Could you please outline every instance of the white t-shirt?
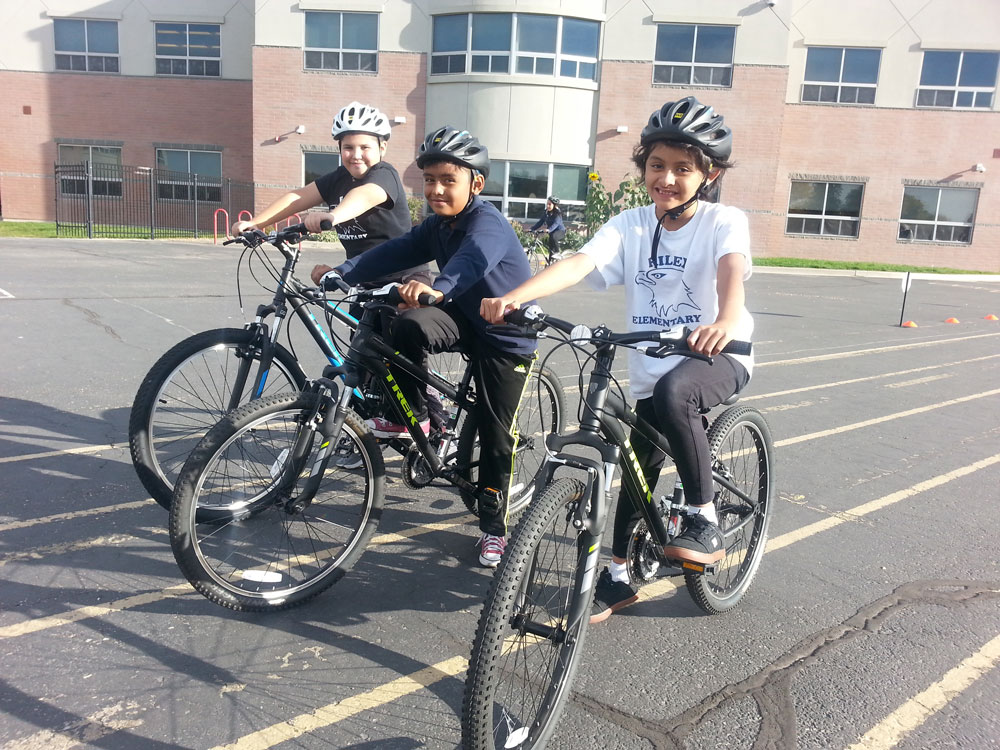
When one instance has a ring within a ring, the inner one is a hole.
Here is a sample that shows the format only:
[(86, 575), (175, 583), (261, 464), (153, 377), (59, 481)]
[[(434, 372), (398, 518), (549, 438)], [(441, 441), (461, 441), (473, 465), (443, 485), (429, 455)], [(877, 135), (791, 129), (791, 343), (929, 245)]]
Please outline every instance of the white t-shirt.
[[(609, 220), (580, 251), (591, 257), (597, 268), (586, 277), (592, 288), (602, 290), (621, 283), (626, 287), (627, 329), (633, 331), (693, 328), (713, 323), (718, 316), (717, 271), (719, 259), (730, 253), (740, 253), (746, 257), (745, 279), (750, 277), (752, 267), (747, 216), (737, 208), (699, 201), (695, 215), (687, 224), (675, 231), (661, 230), (655, 260), (651, 263), (652, 240), (657, 222), (653, 205), (627, 210)], [(633, 399), (648, 398), (662, 375), (685, 360), (674, 355), (659, 360), (631, 350), (630, 355), (630, 390)], [(749, 341), (753, 330), (753, 319), (745, 308), (733, 339)], [(752, 374), (753, 357), (734, 356)]]

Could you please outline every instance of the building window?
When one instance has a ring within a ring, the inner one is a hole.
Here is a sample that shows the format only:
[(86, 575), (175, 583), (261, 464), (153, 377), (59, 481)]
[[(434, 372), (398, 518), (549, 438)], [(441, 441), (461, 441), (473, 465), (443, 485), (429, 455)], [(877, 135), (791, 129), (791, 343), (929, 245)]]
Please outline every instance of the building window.
[(320, 70), (377, 72), (378, 28), (378, 13), (305, 12), (305, 34), (304, 67), (308, 70)]
[(732, 86), (732, 79), (735, 27), (708, 25), (658, 24), (654, 61), (653, 83), (727, 87)]
[(59, 71), (75, 71), (120, 73), (117, 21), (106, 21), (63, 19), (54, 19), (54, 32), (55, 68)]
[(155, 23), (156, 51), (155, 72), (159, 75), (196, 76), (220, 76), (221, 38), (221, 25), (215, 24)]
[(916, 96), (916, 106), (923, 107), (966, 108), (992, 108), (997, 78), (999, 52), (943, 51), (925, 51), (920, 81)]
[(581, 220), (587, 191), (589, 169), (585, 167), (537, 162), (512, 161), (506, 162), (494, 160), (481, 197), (494, 204), (505, 216), (522, 220), (536, 220), (543, 214), (547, 197), (553, 195), (559, 196), (565, 221)]
[(906, 186), (904, 191), (898, 236), (899, 240), (971, 244), (979, 191), (974, 189), (926, 187)]
[(596, 80), (598, 47), (600, 26), (598, 22), (547, 15), (500, 13), (475, 13), (434, 16), (431, 67), (431, 75), (478, 73), (554, 76)]
[[(59, 144), (58, 149), (58, 165), (81, 165), (85, 162), (90, 162), (92, 175), (93, 196), (122, 197), (122, 149), (117, 147)], [(86, 172), (82, 169), (74, 173), (64, 173), (60, 180), (60, 192), (64, 195), (87, 195)]]
[(859, 183), (792, 181), (786, 226), (786, 233), (842, 237), (858, 237), (864, 186)]
[(802, 88), (802, 102), (863, 104), (874, 104), (881, 54), (881, 49), (825, 47), (809, 47), (807, 54), (805, 76)]
[[(197, 200), (217, 203), (221, 202), (221, 153), (212, 151), (156, 149), (157, 189), (159, 198), (169, 200), (193, 200), (196, 194)], [(197, 193), (193, 192), (196, 175), (197, 179)]]
[(303, 157), (303, 173), (304, 171), (303, 185), (308, 185), (314, 182), (322, 176), (334, 171), (341, 165), (341, 159), (339, 154), (334, 152), (304, 152)]

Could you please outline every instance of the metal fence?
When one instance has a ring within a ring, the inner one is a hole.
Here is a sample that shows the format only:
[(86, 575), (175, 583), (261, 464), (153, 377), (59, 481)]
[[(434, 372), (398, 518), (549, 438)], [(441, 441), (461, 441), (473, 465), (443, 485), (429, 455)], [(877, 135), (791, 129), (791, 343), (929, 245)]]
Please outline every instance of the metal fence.
[[(148, 239), (179, 237), (195, 237), (213, 234), (216, 210), (225, 209), (230, 226), (241, 211), (253, 212), (253, 183), (154, 168), (89, 162), (55, 165), (56, 236), (79, 237), (106, 237)], [(219, 217), (219, 232), (224, 233), (226, 222)]]

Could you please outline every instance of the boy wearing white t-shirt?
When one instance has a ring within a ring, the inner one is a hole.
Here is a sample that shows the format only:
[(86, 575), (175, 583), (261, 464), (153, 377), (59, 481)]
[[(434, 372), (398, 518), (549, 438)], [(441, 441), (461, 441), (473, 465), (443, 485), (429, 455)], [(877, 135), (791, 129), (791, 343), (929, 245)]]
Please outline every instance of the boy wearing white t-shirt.
[[(578, 253), (556, 263), (502, 297), (482, 300), (481, 313), (489, 322), (501, 323), (504, 314), (525, 302), (553, 294), (586, 278), (593, 287), (602, 290), (621, 283), (626, 289), (626, 321), (629, 331), (687, 327), (693, 330), (687, 341), (694, 351), (714, 357), (714, 364), (681, 357), (655, 359), (630, 351), (630, 389), (638, 415), (667, 436), (691, 511), (682, 531), (663, 551), (670, 558), (708, 564), (725, 558), (724, 539), (718, 527), (711, 473), (711, 456), (700, 410), (718, 405), (747, 385), (752, 369), (752, 358), (719, 353), (731, 339), (750, 340), (754, 324), (745, 306), (744, 280), (751, 274), (748, 221), (741, 210), (699, 200), (731, 164), (732, 133), (720, 116), (691, 96), (662, 106), (651, 115), (632, 156), (654, 205), (624, 211), (607, 222)], [(596, 586), (593, 622), (600, 621), (638, 598), (630, 584), (625, 557), (634, 510), (624, 493), (620, 493), (615, 523), (611, 565), (601, 573)], [(655, 485), (664, 457), (635, 431), (631, 438), (651, 491)]]

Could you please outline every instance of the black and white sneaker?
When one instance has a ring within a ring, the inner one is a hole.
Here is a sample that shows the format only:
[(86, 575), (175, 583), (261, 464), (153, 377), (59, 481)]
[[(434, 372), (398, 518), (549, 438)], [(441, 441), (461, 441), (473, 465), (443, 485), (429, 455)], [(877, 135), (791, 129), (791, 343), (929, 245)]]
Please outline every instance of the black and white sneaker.
[(684, 528), (681, 533), (665, 546), (663, 551), (665, 556), (672, 559), (708, 565), (722, 560), (726, 555), (724, 539), (717, 524), (707, 520), (700, 514), (687, 517)]
[(607, 567), (602, 570), (595, 587), (595, 594), (590, 623), (601, 622), (620, 609), (638, 600), (638, 593), (630, 584), (620, 581), (614, 581)]

